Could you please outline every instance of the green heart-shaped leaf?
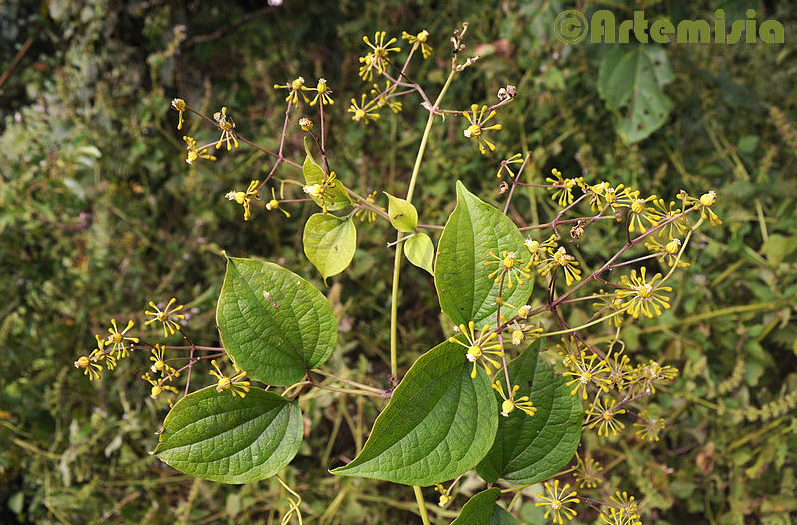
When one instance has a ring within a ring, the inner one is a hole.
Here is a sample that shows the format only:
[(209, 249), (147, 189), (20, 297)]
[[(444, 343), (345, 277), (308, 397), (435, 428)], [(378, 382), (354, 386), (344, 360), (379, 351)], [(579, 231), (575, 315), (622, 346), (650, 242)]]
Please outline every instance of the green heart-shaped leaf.
[(394, 392), (388, 405), (375, 421), (372, 432), (361, 453), (347, 465), (333, 470), (332, 474), (380, 479), (402, 484), (427, 486), (451, 479), (474, 467), (484, 456), (491, 446), (497, 426), (498, 410), (488, 377), (483, 369), (479, 368), (476, 378), (471, 378), (472, 364), (466, 360), (464, 347), (446, 341), (430, 350), (415, 362)]
[(500, 496), (501, 492), (499, 488), (493, 487), (475, 495), (468, 500), (462, 508), (459, 515), (450, 525), (516, 525), (516, 521), (512, 515), (496, 503)]
[[(527, 258), (528, 250), (524, 244), (524, 238), (512, 221), (494, 207), (482, 201), (470, 192), (458, 180), (457, 185), (457, 205), (446, 224), (438, 245), (438, 253), (434, 270), (435, 283), (442, 311), (457, 325), (474, 321), (479, 329), (484, 324), (496, 325), (497, 302), (501, 285), (488, 277), (502, 265), (499, 261), (489, 255), (491, 251), (501, 258), (504, 251), (517, 253), (518, 258)], [(534, 283), (532, 278), (522, 278), (523, 284), (518, 283), (517, 276), (513, 276), (513, 288), (508, 288), (508, 275), (503, 288), (503, 299), (518, 307), (526, 304), (532, 292)], [(496, 264), (485, 265), (488, 261)]]
[(426, 270), (433, 275), (434, 246), (432, 241), (426, 233), (419, 233), (412, 236), (404, 242), (403, 250), (408, 260), (414, 265)]
[(304, 252), (309, 260), (320, 272), (325, 282), (328, 277), (339, 273), (348, 267), (352, 260), (356, 249), (356, 228), (351, 218), (343, 220), (331, 215), (319, 213), (313, 215), (307, 220), (303, 235)]
[(234, 397), (227, 391), (219, 393), (211, 386), (188, 395), (177, 402), (164, 420), (163, 429), (154, 453), (172, 467), (189, 475), (208, 480), (229, 483), (247, 483), (271, 477), (287, 465), (297, 453), (303, 437), (302, 417), (297, 404), (289, 402), (278, 394), (253, 387), (244, 398)]
[(485, 480), (492, 483), (500, 478), (518, 484), (535, 483), (546, 479), (567, 464), (572, 458), (580, 441), (583, 418), (583, 409), (577, 396), (571, 396), (564, 379), (555, 375), (551, 366), (538, 358), (538, 354), (542, 349), (543, 342), (541, 338), (508, 364), (508, 370), (512, 384), (521, 386), (516, 396), (529, 396), (537, 410), (535, 416), (529, 416), (519, 410), (515, 410), (506, 417), (500, 418), (498, 431), (492, 449), (477, 467), (478, 474)]
[(418, 213), (414, 206), (406, 200), (395, 197), (384, 191), (389, 200), (388, 213), (391, 224), (400, 232), (413, 232), (417, 227)]
[[(328, 211), (335, 211), (343, 209), (350, 205), (352, 201), (347, 191), (343, 185), (339, 180), (335, 180), (324, 192), (323, 196), (318, 196), (310, 195), (316, 204), (323, 208), (325, 204)], [(314, 159), (311, 154), (306, 136), (304, 142), (306, 153), (306, 157), (302, 167), (306, 185), (320, 185), (324, 183), (326, 175), (323, 169)]]
[(291, 271), (272, 263), (247, 259), (228, 258), (227, 270), (217, 307), (217, 321), (224, 348), (240, 367), (253, 379), (272, 385), (290, 385), (302, 379), (307, 371), (324, 363), (332, 353), (337, 339), (337, 328), (335, 316), (326, 298), (311, 284)]

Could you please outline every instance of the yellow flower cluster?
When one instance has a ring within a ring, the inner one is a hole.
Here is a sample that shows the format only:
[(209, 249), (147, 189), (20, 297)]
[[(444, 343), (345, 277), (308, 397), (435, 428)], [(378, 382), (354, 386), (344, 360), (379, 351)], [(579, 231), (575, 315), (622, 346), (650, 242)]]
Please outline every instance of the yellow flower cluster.
[[(326, 79), (322, 78), (318, 79), (316, 87), (312, 88), (305, 85), (305, 79), (300, 76), (293, 80), (289, 81), (284, 84), (276, 84), (273, 86), (276, 90), (285, 89), (289, 92), (284, 100), (290, 105), (299, 106), (300, 101), (307, 103), (311, 106), (315, 106), (320, 102), (322, 106), (335, 104), (332, 95), (333, 91), (328, 87)], [(315, 96), (311, 101), (305, 92), (312, 92), (316, 92)]]
[(119, 360), (129, 357), (131, 348), (130, 343), (138, 344), (140, 340), (138, 338), (126, 335), (129, 330), (134, 327), (134, 322), (130, 320), (123, 331), (119, 330), (116, 320), (112, 319), (111, 326), (108, 330), (109, 335), (105, 338), (95, 334), (96, 348), (86, 355), (80, 356), (74, 363), (75, 368), (81, 369), (90, 381), (101, 378), (101, 373), (104, 365), (107, 370), (111, 371), (115, 369)]

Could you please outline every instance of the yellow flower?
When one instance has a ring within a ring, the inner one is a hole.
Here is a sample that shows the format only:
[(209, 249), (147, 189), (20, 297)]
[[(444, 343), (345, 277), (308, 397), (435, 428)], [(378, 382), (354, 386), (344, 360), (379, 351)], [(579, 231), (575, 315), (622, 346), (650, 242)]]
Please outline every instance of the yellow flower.
[(326, 178), (324, 182), (320, 184), (306, 185), (303, 187), (303, 191), (310, 196), (321, 200), (320, 204), (323, 213), (327, 213), (327, 202), (333, 202), (333, 198), (326, 194), (327, 189), (335, 187), (336, 183), (336, 174), (333, 170)]
[(585, 351), (585, 347), (581, 342), (571, 335), (566, 337), (561, 337), (561, 342), (555, 346), (558, 350), (558, 355), (562, 356), (562, 364), (566, 367), (572, 369), (581, 358), (582, 355)]
[(653, 203), (662, 218), (660, 222), (667, 222), (658, 232), (659, 238), (666, 234), (669, 239), (679, 236), (685, 235), (688, 229), (688, 224), (683, 214), (683, 209), (677, 206), (676, 202), (670, 201), (668, 205), (663, 199), (658, 199)]
[(221, 371), (215, 359), (211, 363), (215, 369), (208, 372), (218, 379), (216, 390), (220, 393), (228, 389), (234, 397), (237, 396), (244, 398), (249, 391), (251, 383), (246, 379), (247, 373), (243, 371), (233, 362), (235, 373), (232, 377), (225, 376)]
[(622, 305), (636, 320), (641, 313), (649, 318), (662, 315), (662, 309), (670, 309), (669, 298), (659, 293), (660, 291), (671, 292), (673, 288), (666, 286), (662, 286), (656, 282), (663, 277), (659, 272), (649, 281), (646, 280), (646, 267), (641, 267), (640, 276), (637, 277), (636, 271), (632, 269), (630, 278), (626, 275), (621, 276), (620, 285), (624, 288), (620, 288), (615, 292), (617, 297), (624, 300)]
[(475, 378), (477, 374), (476, 365), (479, 360), (482, 360), (482, 365), (488, 375), (492, 375), (492, 370), (488, 367), (487, 363), (491, 364), (497, 371), (503, 366), (498, 362), (484, 354), (491, 354), (501, 358), (505, 355), (499, 342), (491, 342), (498, 337), (495, 332), (486, 333), (490, 330), (490, 325), (485, 325), (478, 336), (475, 335), (475, 323), (470, 321), (467, 328), (464, 324), (459, 326), (459, 330), (465, 337), (466, 342), (462, 342), (456, 335), (448, 340), (467, 348), (466, 359), (474, 364), (470, 377)]
[(151, 351), (150, 361), (152, 361), (151, 370), (154, 373), (160, 373), (162, 377), (166, 377), (170, 380), (174, 377), (179, 377), (179, 371), (167, 364), (164, 357), (165, 349), (163, 345), (157, 344)]
[(501, 161), (499, 168), (497, 172), (497, 178), (501, 178), (505, 171), (510, 178), (515, 178), (515, 173), (509, 168), (509, 164), (516, 164), (523, 163), (522, 154), (518, 153), (506, 159)]
[(582, 399), (587, 399), (587, 386), (591, 383), (600, 389), (606, 390), (608, 385), (607, 373), (608, 368), (605, 362), (600, 360), (595, 364), (598, 355), (590, 354), (588, 358), (586, 352), (582, 351), (580, 357), (572, 360), (571, 369), (563, 373), (564, 376), (573, 376), (573, 379), (567, 382), (566, 387), (576, 383), (570, 395), (576, 395), (579, 389), (582, 388)]
[(603, 207), (603, 201), (605, 201), (605, 192), (610, 186), (607, 181), (603, 181), (594, 185), (589, 185), (585, 184), (582, 188), (583, 191), (588, 194), (588, 201), (593, 212), (594, 212)]
[(560, 206), (564, 207), (573, 203), (574, 200), (572, 191), (578, 182), (577, 179), (571, 178), (566, 179), (562, 177), (562, 173), (557, 168), (552, 169), (552, 173), (556, 178), (547, 177), (546, 181), (552, 184), (552, 187), (548, 188), (548, 191), (555, 191), (550, 197), (555, 201), (557, 201)]
[(556, 249), (557, 245), (555, 241), (556, 239), (556, 234), (552, 234), (548, 239), (542, 242), (528, 238), (523, 241), (531, 254), (530, 262), (535, 266), (539, 264), (552, 253)]
[(180, 326), (177, 321), (185, 320), (185, 314), (176, 313), (183, 309), (183, 305), (179, 305), (174, 308), (170, 307), (176, 302), (176, 298), (172, 298), (162, 311), (154, 302), (150, 301), (148, 305), (156, 310), (154, 312), (146, 310), (145, 315), (153, 316), (152, 319), (145, 321), (145, 326), (157, 321), (163, 323), (164, 333), (164, 337), (168, 337), (169, 333), (174, 334), (176, 330), (180, 331)]
[[(355, 216), (359, 217), (362, 223), (367, 220), (370, 224), (371, 223), (375, 222), (378, 216), (377, 212), (364, 206), (360, 206), (355, 213)], [(375, 204), (375, 197), (378, 191), (374, 191), (366, 196), (366, 201), (372, 204)]]
[(617, 436), (620, 431), (626, 427), (621, 421), (616, 419), (617, 416), (626, 412), (626, 409), (615, 409), (616, 399), (610, 398), (604, 402), (599, 396), (594, 403), (592, 403), (587, 411), (587, 415), (594, 419), (589, 425), (590, 430), (598, 425), (598, 436), (604, 436), (608, 437), (610, 431), (613, 436)]
[(117, 360), (115, 356), (104, 348), (106, 341), (98, 335), (95, 335), (95, 339), (97, 344), (97, 348), (93, 350), (89, 356), (90, 359), (95, 362), (104, 362), (107, 369), (111, 371), (115, 369), (117, 365)]
[(642, 423), (635, 423), (633, 425), (636, 429), (636, 435), (650, 442), (657, 441), (660, 439), (659, 434), (665, 429), (665, 421), (659, 418), (653, 418), (649, 417), (647, 411), (644, 411), (638, 415), (642, 419)]
[(519, 285), (523, 285), (525, 281), (522, 279), (530, 279), (531, 275), (530, 270), (531, 263), (526, 263), (525, 259), (520, 259), (515, 252), (507, 251), (503, 251), (500, 257), (492, 251), (488, 255), (495, 260), (484, 262), (485, 266), (497, 264), (498, 268), (493, 272), (488, 275), (488, 279), (494, 279), (494, 283), (500, 283), (505, 275), (507, 278), (507, 288), (513, 289), (513, 274)]
[(484, 104), (480, 110), (477, 104), (471, 105), (471, 113), (465, 111), (464, 115), (471, 124), (463, 132), (464, 136), (468, 138), (474, 138), (478, 140), (479, 149), (482, 154), (486, 154), (488, 149), (495, 152), (496, 146), (483, 136), (483, 131), (494, 130), (502, 130), (502, 124), (495, 124), (491, 126), (485, 127), (485, 124), (497, 114), (495, 110), (490, 111), (485, 118), (485, 114), (489, 108)]
[(517, 408), (530, 417), (535, 415), (537, 408), (533, 406), (533, 402), (529, 401), (529, 396), (514, 397), (519, 389), (519, 385), (514, 385), (508, 397), (504, 394), (503, 386), (500, 380), (496, 380), (491, 386), (499, 393), (503, 400), (501, 407), (502, 408), (501, 415), (506, 417)]
[(656, 389), (656, 384), (662, 382), (670, 382), (678, 375), (678, 369), (667, 365), (662, 367), (657, 361), (649, 360), (648, 364), (640, 364), (633, 370), (632, 381), (634, 383), (635, 391), (640, 393), (644, 392), (655, 393)]
[(88, 356), (84, 355), (74, 362), (74, 366), (79, 369), (83, 369), (86, 376), (92, 381), (96, 379), (100, 379), (101, 377), (100, 371), (102, 370), (102, 367), (94, 362)]
[[(666, 245), (662, 245), (659, 241), (653, 238), (648, 239), (645, 243), (645, 247), (651, 251), (651, 252), (660, 254), (660, 258), (670, 267), (674, 265), (681, 248), (681, 242), (679, 238), (675, 237), (670, 240)], [(682, 259), (678, 261), (678, 268), (687, 267), (691, 265)]]
[(216, 144), (216, 149), (220, 149), (223, 143), (226, 143), (226, 149), (230, 152), (233, 148), (233, 146), (238, 149), (239, 145), (234, 131), (235, 123), (227, 117), (227, 108), (223, 106), (221, 112), (216, 112), (213, 117), (221, 131), (221, 135), (219, 140)]
[[(151, 398), (154, 399), (158, 398), (163, 392), (170, 392), (176, 394), (180, 393), (175, 386), (165, 384), (166, 379), (163, 377), (157, 379), (153, 378), (149, 372), (147, 372), (141, 378), (151, 384)], [(169, 400), (169, 404), (171, 405), (171, 400)]]
[(299, 125), (302, 130), (305, 131), (311, 131), (313, 128), (313, 124), (312, 120), (307, 117), (302, 117), (299, 121)]
[(542, 266), (537, 270), (540, 275), (545, 276), (554, 268), (558, 267), (562, 267), (565, 274), (566, 283), (569, 287), (576, 280), (581, 281), (581, 271), (577, 268), (578, 264), (572, 255), (567, 254), (565, 248), (562, 246), (552, 253), (550, 257), (542, 261)]
[(288, 89), (288, 94), (285, 100), (290, 105), (292, 104), (298, 107), (300, 93), (305, 103), (309, 102), (307, 95), (303, 92), (312, 90), (303, 85), (305, 81), (303, 77), (298, 77), (291, 82), (287, 82), (283, 85), (274, 84), (274, 89)]
[(435, 491), (440, 493), (438, 505), (441, 507), (446, 507), (453, 499), (448, 490), (444, 488), (442, 484), (435, 484)]
[(217, 161), (216, 157), (208, 153), (206, 146), (198, 150), (196, 140), (193, 138), (188, 136), (184, 136), (183, 139), (186, 143), (188, 152), (186, 162), (190, 165), (199, 159), (206, 159), (212, 161)]
[(637, 520), (638, 516), (629, 516), (624, 509), (618, 509), (614, 507), (608, 507), (607, 509), (601, 512), (600, 516), (602, 521), (608, 525), (642, 525)]
[(327, 85), (327, 81), (323, 78), (319, 78), (317, 83), (317, 87), (313, 89), (318, 93), (316, 95), (310, 103), (310, 106), (315, 106), (320, 99), (322, 105), (332, 105), (335, 103), (331, 97), (332, 91)]
[(427, 42), (429, 34), (426, 29), (415, 35), (410, 34), (405, 31), (402, 32), (402, 39), (406, 40), (413, 45), (413, 50), (420, 46), (424, 60), (430, 56), (433, 49)]
[(396, 91), (397, 87), (396, 85), (391, 85), (391, 81), (386, 81), (385, 89), (381, 90), (377, 84), (374, 84), (370, 92), (374, 99), (377, 108), (381, 108), (387, 105), (393, 112), (397, 114), (402, 110), (403, 104), (394, 98), (391, 98), (392, 93)]
[(635, 502), (635, 497), (625, 492), (616, 491), (614, 495), (610, 496), (610, 501), (617, 505), (620, 509), (622, 511), (634, 521), (640, 517), (637, 515), (638, 506)]
[(242, 205), (244, 209), (244, 220), (247, 221), (251, 218), (251, 201), (256, 198), (259, 198), (259, 189), (258, 191), (259, 180), (252, 180), (246, 192), (234, 191), (229, 192), (224, 196), (229, 200), (233, 200)]
[(266, 203), (265, 207), (268, 211), (279, 210), (288, 218), (291, 216), (289, 212), (283, 209), (279, 206), (279, 202), (276, 198), (274, 189), (272, 186), (271, 191), (272, 195), (272, 199)]
[(109, 344), (112, 344), (112, 350), (115, 354), (116, 359), (127, 358), (129, 355), (129, 351), (125, 341), (130, 341), (134, 343), (139, 343), (139, 339), (134, 337), (128, 337), (124, 335), (134, 326), (134, 321), (129, 320), (126, 327), (123, 331), (119, 332), (115, 319), (112, 319), (111, 323), (113, 327), (108, 329), (110, 334), (105, 341)]
[(348, 108), (347, 112), (352, 113), (352, 120), (368, 125), (372, 121), (378, 120), (381, 116), (376, 112), (378, 108), (372, 99), (367, 105), (365, 102), (367, 96), (363, 93), (360, 105), (357, 103), (356, 99), (352, 98), (350, 107)]
[(699, 200), (699, 205), (695, 206), (701, 209), (701, 218), (705, 220), (708, 217), (712, 226), (717, 226), (722, 224), (722, 222), (714, 212), (709, 208), (714, 205), (716, 201), (716, 192), (711, 191), (702, 195)]
[(177, 129), (181, 130), (184, 122), (183, 115), (187, 108), (187, 103), (182, 99), (177, 98), (173, 99), (171, 104), (174, 109), (178, 111), (178, 122)]
[(374, 42), (372, 43), (367, 36), (363, 36), (363, 41), (373, 50), (365, 56), (358, 59), (362, 65), (359, 71), (359, 75), (364, 81), (371, 81), (375, 70), (379, 75), (383, 74), (386, 68), (389, 64), (388, 57), (389, 53), (401, 51), (399, 47), (389, 47), (397, 41), (397, 38), (392, 38), (385, 43), (386, 31), (377, 31), (374, 36)]
[(630, 360), (627, 355), (623, 355), (623, 349), (613, 354), (611, 349), (610, 349), (604, 362), (608, 365), (608, 375), (607, 379), (609, 383), (609, 387), (615, 387), (619, 392), (628, 382), (632, 372), (630, 365)]
[(516, 309), (517, 311), (517, 315), (524, 319), (528, 318), (529, 314), (531, 310), (531, 306), (527, 304)]
[(596, 488), (602, 480), (599, 473), (604, 468), (596, 461), (590, 457), (583, 459), (579, 456), (577, 459), (576, 469), (574, 473), (574, 478), (578, 483), (580, 488)]
[[(645, 199), (637, 198), (632, 201), (630, 207), (628, 231), (633, 233), (638, 229), (641, 233), (645, 233), (648, 227), (655, 227), (663, 216), (657, 211), (646, 204), (657, 199), (655, 194)], [(643, 220), (647, 222), (647, 227), (643, 222)]]
[(623, 313), (617, 313), (623, 311), (622, 300), (613, 293), (609, 294), (602, 289), (599, 292), (599, 298), (592, 306), (599, 309), (598, 314), (605, 315), (617, 314), (607, 319), (608, 323), (616, 328), (622, 324), (623, 320)]
[(534, 503), (537, 506), (545, 506), (549, 507), (544, 515), (544, 519), (548, 519), (548, 516), (552, 513), (552, 518), (554, 523), (563, 524), (562, 515), (569, 520), (572, 520), (577, 514), (575, 510), (566, 506), (569, 503), (577, 503), (579, 499), (575, 490), (565, 494), (570, 487), (569, 483), (565, 485), (559, 490), (559, 480), (554, 480), (553, 488), (547, 481), (544, 485), (548, 493), (548, 497), (538, 493), (536, 496), (544, 501)]

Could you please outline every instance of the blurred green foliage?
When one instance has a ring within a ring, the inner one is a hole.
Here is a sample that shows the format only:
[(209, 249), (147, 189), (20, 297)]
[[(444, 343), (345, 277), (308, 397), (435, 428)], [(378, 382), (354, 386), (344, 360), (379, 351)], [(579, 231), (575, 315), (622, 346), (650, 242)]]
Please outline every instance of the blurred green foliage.
[[(498, 153), (482, 158), (461, 136), (461, 122), (449, 118), (434, 131), (415, 204), (424, 223), (441, 224), (450, 211), (455, 179), (497, 197), (496, 161), (518, 151), (533, 151), (535, 173), (542, 177), (554, 167), (594, 182), (607, 177), (668, 198), (682, 188), (693, 193), (716, 189), (724, 227), (701, 231), (666, 316), (626, 330), (627, 351), (675, 364), (683, 371), (678, 381), (658, 395), (652, 410), (668, 421), (663, 440), (650, 446), (629, 433), (608, 443), (588, 435), (582, 449), (603, 464), (607, 482), (592, 492), (605, 499), (607, 486), (619, 486), (643, 499), (643, 523), (784, 524), (797, 518), (797, 393), (797, 323), (793, 317), (797, 292), (797, 15), (788, 2), (611, 2), (619, 19), (644, 6), (648, 18), (707, 19), (721, 6), (730, 21), (751, 7), (785, 25), (785, 45), (673, 45), (664, 48), (675, 77), (663, 90), (673, 104), (665, 125), (640, 142), (628, 146), (614, 130), (613, 115), (598, 94), (598, 71), (612, 45), (562, 45), (552, 34), (553, 19), (572, 2), (475, 1), (291, 2), (272, 7), (245, 0), (224, 3), (174, 1), (54, 0), (0, 3), (0, 72), (10, 71), (0, 88), (0, 295), (0, 344), (4, 348), (0, 383), (0, 521), (4, 523), (272, 523), (289, 505), (276, 481), (242, 486), (219, 485), (182, 476), (150, 456), (166, 405), (150, 400), (133, 362), (91, 385), (71, 364), (113, 318), (141, 320), (146, 301), (177, 297), (188, 306), (195, 340), (217, 345), (213, 310), (225, 267), (221, 253), (263, 257), (291, 268), (326, 289), (342, 326), (336, 366), (353, 370), (367, 381), (387, 385), (389, 253), (384, 249), (387, 226), (362, 227), (355, 263), (327, 289), (301, 252), (301, 229), (312, 207), (291, 207), (294, 220), (258, 209), (247, 224), (223, 195), (269, 170), (268, 158), (249, 149), (197, 167), (188, 167), (169, 101), (177, 95), (209, 113), (226, 104), (243, 134), (270, 148), (278, 143), (284, 104), (272, 86), (298, 76), (324, 77), (335, 91), (336, 109), (329, 117), (331, 162), (350, 187), (393, 192), (407, 181), (425, 112), (412, 104), (366, 129), (351, 123), (345, 102), (368, 87), (356, 78), (363, 33), (429, 30), (435, 53), (411, 74), (432, 86), (441, 85), (449, 32), (465, 19), (471, 23), (470, 41), (484, 57), (459, 80), (446, 105), (462, 108), (491, 99), (506, 83), (518, 86), (519, 98), (499, 114)], [(402, 523), (414, 521), (412, 496), (386, 484), (328, 477), (326, 470), (352, 456), (381, 407), (320, 392), (306, 412), (309, 436), (287, 476), (304, 500), (307, 523)], [(403, 368), (443, 336), (433, 284), (424, 271), (407, 264), (400, 322)], [(558, 211), (548, 197), (528, 190), (513, 201), (519, 217), (545, 223)], [(591, 238), (583, 242), (578, 254), (587, 266), (609, 253), (613, 240)], [(541, 523), (541, 513), (526, 496), (516, 508), (526, 523)], [(455, 513), (434, 509), (435, 523), (447, 523)], [(297, 133), (288, 145), (290, 155), (302, 155)], [(588, 508), (576, 519), (583, 524), (598, 519)], [(607, 8), (604, 3), (585, 2), (585, 9)]]

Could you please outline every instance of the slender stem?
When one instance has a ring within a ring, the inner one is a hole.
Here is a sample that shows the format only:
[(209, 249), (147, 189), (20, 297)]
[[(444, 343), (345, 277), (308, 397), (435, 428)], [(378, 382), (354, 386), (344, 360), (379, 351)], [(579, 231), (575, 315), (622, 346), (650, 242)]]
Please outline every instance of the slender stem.
[[(772, 311), (791, 304), (794, 301), (786, 300), (775, 300), (775, 301), (745, 305), (739, 305), (701, 313), (684, 318), (678, 321), (644, 328), (639, 329), (639, 335), (665, 331), (678, 326), (686, 326), (717, 317), (724, 317), (736, 314), (740, 314), (759, 311)], [(592, 344), (597, 344), (609, 341), (613, 338), (609, 336), (592, 339)]]
[[(236, 133), (236, 137), (239, 141), (244, 143), (266, 154), (278, 159), (280, 158), (280, 156), (266, 149), (247, 139)], [(285, 163), (296, 168), (301, 169), (302, 167), (301, 165), (293, 161), (283, 157), (280, 161)]]
[(552, 332), (547, 332), (540, 334), (540, 337), (547, 337), (555, 335), (560, 335), (572, 333), (576, 332), (583, 329), (600, 323), (604, 321), (612, 318), (618, 315), (625, 313), (625, 309), (621, 309), (611, 314), (587, 323), (580, 326), (563, 330)]
[(339, 381), (345, 383), (363, 390), (366, 390), (382, 395), (386, 392), (384, 390), (374, 387), (369, 386), (355, 381), (349, 380), (321, 370), (315, 369), (313, 372)]
[(424, 525), (430, 525), (428, 513), (426, 507), (425, 501), (422, 494), (421, 487), (417, 486), (413, 486), (413, 488), (418, 504), (421, 517)]
[(524, 160), (516, 176), (514, 177), (512, 186), (508, 195), (503, 212), (504, 215), (507, 215), (512, 197), (517, 186), (521, 175), (527, 163), (531, 156), (529, 153)]
[(303, 381), (293, 385), (288, 388), (297, 388), (305, 386), (309, 386), (340, 393), (364, 396), (381, 397), (385, 397), (385, 393), (380, 393), (364, 390), (347, 389), (329, 386), (311, 381)]
[(630, 260), (614, 264), (607, 269), (610, 270), (620, 267), (628, 265), (637, 263), (648, 259), (660, 257), (662, 253), (654, 253), (638, 257)]
[(637, 245), (644, 239), (694, 210), (693, 208), (682, 212), (682, 213), (660, 223), (656, 226), (650, 229), (645, 233), (628, 242), (613, 256), (601, 267), (572, 288), (568, 290), (551, 303), (550, 307), (555, 307), (565, 299), (590, 282), (596, 279), (610, 267), (627, 251), (631, 248)]
[[(402, 244), (397, 244), (394, 258), (393, 277), (391, 296), (391, 321), (390, 344), (391, 373), (393, 377), (397, 379), (398, 371), (397, 362), (398, 300), (399, 280), (402, 257)], [(411, 202), (415, 186), (428, 140), (435, 117), (433, 109), (439, 105), (450, 85), (456, 72), (453, 67), (430, 112), (422, 138), (409, 184), (406, 199)], [(396, 238), (400, 238), (400, 232)]]
[[(587, 217), (567, 219), (558, 221), (556, 224), (565, 224), (588, 220), (592, 221), (597, 220), (612, 220), (616, 218), (612, 216), (606, 216), (604, 217), (597, 217), (587, 218)], [(530, 230), (541, 229), (553, 226), (553, 222), (552, 222), (533, 225), (519, 228), (520, 231), (526, 231)]]

